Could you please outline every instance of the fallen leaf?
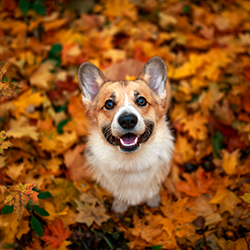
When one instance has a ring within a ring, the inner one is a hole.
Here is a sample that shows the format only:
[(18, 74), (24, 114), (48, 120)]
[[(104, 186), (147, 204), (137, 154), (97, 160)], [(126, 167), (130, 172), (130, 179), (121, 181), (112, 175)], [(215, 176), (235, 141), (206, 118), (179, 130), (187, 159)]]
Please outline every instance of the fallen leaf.
[(45, 245), (50, 245), (52, 249), (53, 248), (60, 247), (66, 239), (68, 239), (70, 235), (70, 231), (69, 228), (64, 229), (63, 226), (62, 221), (59, 219), (56, 220), (55, 225), (53, 224), (47, 226), (48, 229), (47, 234), (42, 237), (42, 241), (43, 239), (45, 241)]
[(219, 211), (220, 209), (220, 213), (227, 211), (232, 215), (233, 215), (234, 208), (236, 207), (238, 203), (242, 202), (241, 201), (235, 194), (227, 189), (218, 189), (215, 195), (210, 201), (210, 203), (215, 204), (219, 204), (220, 206)]
[(80, 223), (84, 223), (88, 226), (91, 226), (94, 222), (98, 225), (101, 226), (101, 224), (109, 219), (109, 217), (110, 216), (106, 215), (106, 209), (102, 206), (96, 206), (95, 204), (91, 205), (85, 204), (84, 206), (83, 203), (76, 200), (77, 205), (77, 209), (79, 212), (78, 216), (76, 217), (76, 221)]
[(14, 205), (14, 210), (17, 215), (18, 215), (19, 220), (19, 222), (21, 218), (23, 213), (24, 213), (26, 206), (29, 200), (32, 204), (39, 204), (38, 201), (38, 197), (37, 199), (38, 192), (33, 191), (32, 188), (34, 184), (35, 183), (30, 183), (23, 185), (20, 182), (18, 185), (12, 186), (8, 189), (9, 195), (5, 198), (4, 203), (5, 204), (9, 206)]

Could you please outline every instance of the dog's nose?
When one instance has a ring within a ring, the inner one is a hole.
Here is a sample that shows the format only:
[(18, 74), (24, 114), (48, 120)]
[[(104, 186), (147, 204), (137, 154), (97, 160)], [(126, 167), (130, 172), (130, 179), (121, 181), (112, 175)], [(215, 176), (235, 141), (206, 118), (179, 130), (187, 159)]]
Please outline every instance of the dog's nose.
[(131, 129), (135, 127), (137, 123), (138, 120), (136, 116), (132, 114), (124, 114), (126, 115), (121, 115), (118, 120), (118, 122), (122, 128), (127, 129)]

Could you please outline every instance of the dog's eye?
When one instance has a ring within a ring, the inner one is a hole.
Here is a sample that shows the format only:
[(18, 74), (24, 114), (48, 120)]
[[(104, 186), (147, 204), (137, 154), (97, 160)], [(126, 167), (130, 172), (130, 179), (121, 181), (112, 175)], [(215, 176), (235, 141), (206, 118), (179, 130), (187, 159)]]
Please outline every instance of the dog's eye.
[(109, 110), (114, 108), (115, 104), (112, 100), (107, 100), (105, 103), (104, 107)]
[(139, 106), (145, 106), (147, 104), (147, 100), (143, 97), (139, 97), (136, 101)]

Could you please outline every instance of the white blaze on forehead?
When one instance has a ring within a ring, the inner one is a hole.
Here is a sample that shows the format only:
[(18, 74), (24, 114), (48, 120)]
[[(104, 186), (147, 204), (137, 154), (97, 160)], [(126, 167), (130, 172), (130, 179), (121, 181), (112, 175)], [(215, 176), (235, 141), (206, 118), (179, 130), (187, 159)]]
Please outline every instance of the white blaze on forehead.
[(125, 97), (124, 103), (119, 109), (115, 115), (111, 125), (111, 130), (113, 135), (117, 137), (120, 134), (124, 133), (123, 130), (119, 124), (118, 120), (120, 116), (124, 114), (124, 113), (131, 114), (135, 115), (136, 116), (138, 120), (137, 125), (133, 128), (134, 133), (141, 134), (145, 131), (145, 125), (144, 120), (142, 116), (138, 110), (134, 107), (131, 101), (129, 101), (128, 95), (125, 88), (124, 81), (123, 84), (124, 95)]
[(125, 101), (124, 105), (127, 106), (130, 104), (127, 93), (126, 91), (124, 82), (121, 84), (123, 84), (123, 88), (125, 97)]

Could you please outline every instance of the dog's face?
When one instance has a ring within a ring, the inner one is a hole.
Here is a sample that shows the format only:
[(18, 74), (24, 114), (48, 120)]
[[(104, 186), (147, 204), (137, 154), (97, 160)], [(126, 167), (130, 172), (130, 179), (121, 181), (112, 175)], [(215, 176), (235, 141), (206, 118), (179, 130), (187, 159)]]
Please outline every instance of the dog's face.
[(164, 61), (158, 57), (154, 57), (146, 63), (142, 71), (141, 77), (134, 81), (120, 81), (112, 82), (107, 80), (99, 69), (90, 63), (84, 63), (80, 66), (78, 76), (79, 81), (83, 96), (83, 102), (86, 108), (86, 115), (90, 122), (90, 125), (101, 132), (104, 139), (111, 145), (126, 153), (131, 153), (139, 150), (141, 145), (147, 142), (154, 133), (155, 126), (159, 120), (163, 118), (167, 110), (170, 97), (170, 88), (168, 83), (166, 83), (167, 71)]

